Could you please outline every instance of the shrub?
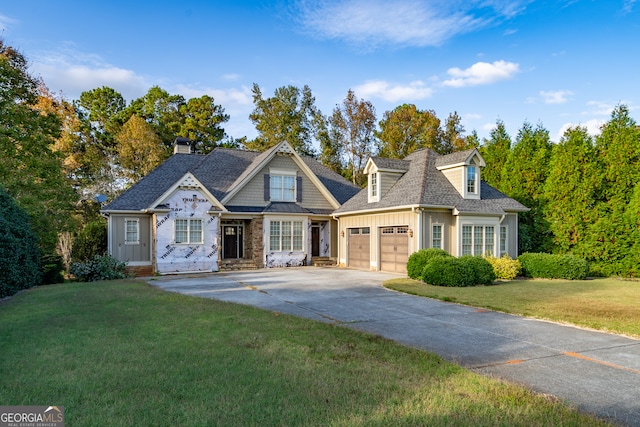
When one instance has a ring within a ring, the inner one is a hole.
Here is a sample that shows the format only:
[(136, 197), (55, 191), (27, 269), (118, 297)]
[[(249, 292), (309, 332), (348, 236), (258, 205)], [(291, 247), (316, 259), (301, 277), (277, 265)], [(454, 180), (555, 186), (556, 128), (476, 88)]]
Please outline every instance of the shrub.
[(552, 278), (574, 280), (578, 280), (585, 279), (589, 273), (589, 265), (587, 261), (579, 257), (572, 255), (556, 255), (541, 253), (525, 253), (518, 257), (522, 267), (523, 274), (528, 277), (537, 278)]
[(473, 281), (475, 276), (472, 264), (460, 258), (456, 258), (451, 256), (435, 256), (425, 266), (422, 273), (422, 280), (429, 284), (439, 286), (449, 286), (464, 287), (474, 285)]
[(72, 264), (70, 268), (70, 273), (75, 276), (77, 280), (88, 282), (102, 280), (112, 280), (125, 278), (129, 276), (125, 273), (126, 263), (117, 260), (109, 255), (95, 255), (92, 259), (84, 262), (77, 262)]
[(103, 220), (99, 220), (88, 223), (78, 235), (74, 242), (72, 252), (72, 260), (76, 262), (81, 262), (91, 260), (97, 255), (104, 255), (107, 251), (107, 223)]
[(40, 284), (42, 280), (42, 273), (38, 240), (30, 225), (30, 219), (28, 215), (14, 200), (10, 195), (0, 188), (0, 267), (2, 271), (2, 277), (0, 281), (0, 298), (12, 295), (21, 290)]
[(64, 282), (64, 278), (62, 272), (64, 268), (63, 265), (63, 258), (59, 255), (53, 254), (55, 255), (46, 255), (42, 257), (43, 280), (43, 284), (51, 284), (60, 283)]
[(420, 279), (424, 268), (427, 263), (434, 257), (439, 256), (449, 257), (452, 256), (442, 249), (430, 248), (428, 249), (422, 249), (418, 251), (411, 254), (407, 262), (407, 273), (410, 278), (415, 279)]
[(509, 255), (505, 254), (502, 258), (497, 258), (488, 256), (484, 258), (490, 263), (493, 268), (495, 274), (497, 279), (513, 280), (521, 273), (522, 269), (521, 263), (516, 259), (512, 259)]
[(490, 285), (496, 280), (496, 275), (492, 266), (487, 260), (479, 256), (474, 256), (468, 255), (460, 258), (461, 261), (470, 264), (473, 270), (473, 274), (472, 285)]

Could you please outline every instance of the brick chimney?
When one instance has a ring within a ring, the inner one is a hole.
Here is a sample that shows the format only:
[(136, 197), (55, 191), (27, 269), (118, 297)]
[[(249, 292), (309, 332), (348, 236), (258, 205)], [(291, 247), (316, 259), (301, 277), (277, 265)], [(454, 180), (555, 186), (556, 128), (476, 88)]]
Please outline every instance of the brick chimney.
[(192, 141), (187, 138), (181, 137), (177, 137), (174, 142), (174, 154), (193, 154)]

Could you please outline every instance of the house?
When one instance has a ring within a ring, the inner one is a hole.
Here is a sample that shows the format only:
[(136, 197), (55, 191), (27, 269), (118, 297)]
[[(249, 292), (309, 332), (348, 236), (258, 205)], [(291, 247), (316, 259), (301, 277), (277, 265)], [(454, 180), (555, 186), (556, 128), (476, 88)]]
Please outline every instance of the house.
[(220, 269), (298, 266), (311, 264), (315, 258), (337, 258), (338, 244), (338, 224), (331, 214), (361, 189), (324, 167), (315, 159), (297, 154), (287, 142), (283, 142), (262, 153), (221, 148), (217, 148), (207, 155), (192, 154), (190, 141), (178, 138), (170, 158), (102, 209), (102, 213), (108, 216), (108, 252), (118, 260), (124, 261), (138, 274), (216, 271)]
[(408, 255), (422, 248), (441, 248), (454, 255), (485, 254), (517, 256), (518, 228), (518, 213), (529, 209), (481, 181), (481, 169), (486, 164), (476, 149), (445, 155), (426, 149), (415, 152), (401, 160), (372, 157), (366, 164), (367, 188), (361, 189), (323, 166), (313, 158), (300, 155), (285, 141), (262, 153), (221, 148), (217, 148), (207, 155), (192, 154), (189, 140), (178, 139), (172, 156), (140, 181), (102, 209), (108, 217), (108, 246), (111, 255), (139, 274), (217, 271), (221, 269), (262, 268), (311, 265), (322, 259), (345, 266), (375, 270), (405, 272)]
[(428, 148), (415, 152), (401, 160), (372, 157), (364, 167), (369, 185), (334, 211), (333, 217), (338, 220), (340, 233), (338, 254), (341, 265), (374, 270), (405, 272), (408, 255), (422, 248), (441, 248), (455, 256), (491, 254), (498, 257), (507, 254), (513, 258), (518, 257), (518, 213), (528, 211), (526, 207), (481, 181), (481, 170), (486, 163), (476, 149), (441, 156)]

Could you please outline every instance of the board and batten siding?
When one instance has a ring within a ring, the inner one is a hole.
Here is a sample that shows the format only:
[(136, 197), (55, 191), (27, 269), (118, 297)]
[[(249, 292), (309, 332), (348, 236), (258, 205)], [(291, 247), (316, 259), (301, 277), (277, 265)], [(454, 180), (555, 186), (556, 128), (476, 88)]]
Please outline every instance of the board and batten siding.
[[(151, 215), (121, 214), (112, 214), (109, 218), (110, 224), (109, 231), (110, 229), (109, 240), (110, 252), (114, 258), (122, 262), (126, 262), (130, 265), (151, 265)], [(137, 244), (125, 243), (125, 219), (139, 220), (139, 240)]]
[(418, 250), (418, 235), (417, 231), (418, 223), (418, 214), (411, 211), (396, 212), (341, 217), (339, 222), (340, 226), (339, 249), (339, 264), (343, 266), (348, 265), (347, 255), (348, 251), (347, 246), (348, 242), (349, 228), (370, 227), (370, 269), (376, 271), (380, 271), (380, 255), (379, 232), (380, 228), (384, 227), (399, 226), (406, 226), (412, 231), (409, 239), (408, 255)]
[(507, 238), (507, 252), (510, 257), (514, 259), (518, 257), (518, 213), (508, 213), (505, 217), (500, 225), (507, 226), (508, 231)]
[(300, 169), (291, 157), (279, 155), (273, 158), (271, 162), (260, 170), (227, 204), (230, 206), (267, 206), (270, 202), (264, 200), (264, 175), (269, 174), (271, 169), (275, 170), (295, 172), (301, 178), (302, 184), (302, 201), (297, 203), (302, 207), (309, 208), (334, 209), (318, 189), (304, 173)]
[(438, 224), (442, 225), (442, 249), (451, 254), (455, 254), (456, 246), (455, 247), (456, 238), (455, 222), (450, 210), (437, 210), (431, 211), (422, 211), (423, 239), (422, 248), (433, 248), (433, 225)]

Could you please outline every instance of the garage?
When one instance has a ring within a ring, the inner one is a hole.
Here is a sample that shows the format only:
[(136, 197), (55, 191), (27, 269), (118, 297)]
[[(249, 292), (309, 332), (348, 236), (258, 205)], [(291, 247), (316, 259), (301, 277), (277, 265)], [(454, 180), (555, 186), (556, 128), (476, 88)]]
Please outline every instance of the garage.
[(352, 228), (348, 229), (348, 261), (347, 265), (350, 267), (361, 268), (369, 270), (370, 268), (370, 227), (362, 227), (360, 228)]
[(380, 228), (380, 270), (391, 272), (406, 273), (406, 265), (408, 258), (408, 250), (409, 246), (408, 237), (408, 226), (393, 226), (391, 227), (384, 227)]

